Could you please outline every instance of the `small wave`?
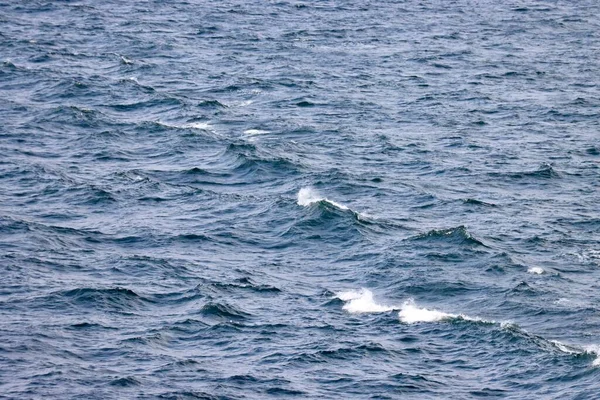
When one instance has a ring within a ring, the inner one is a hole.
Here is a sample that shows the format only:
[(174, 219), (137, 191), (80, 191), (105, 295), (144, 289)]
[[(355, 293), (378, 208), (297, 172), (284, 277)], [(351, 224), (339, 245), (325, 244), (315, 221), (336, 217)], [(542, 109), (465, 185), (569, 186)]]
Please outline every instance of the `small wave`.
[(432, 230), (426, 233), (413, 237), (413, 239), (420, 240), (428, 239), (439, 240), (446, 240), (472, 245), (487, 247), (483, 242), (477, 239), (471, 235), (468, 231), (466, 227), (461, 225), (457, 227), (445, 229), (436, 230)]
[(227, 106), (217, 100), (201, 100), (197, 105), (198, 107), (207, 108), (226, 108)]
[(344, 310), (351, 313), (379, 313), (392, 311), (397, 309), (399, 307), (387, 306), (376, 303), (374, 299), (373, 294), (370, 290), (364, 288), (359, 290), (344, 291), (336, 294), (336, 297), (346, 303), (343, 307)]
[(315, 189), (309, 187), (305, 187), (300, 189), (298, 193), (297, 200), (298, 205), (306, 207), (316, 203), (324, 202), (329, 204), (341, 210), (348, 210), (350, 209), (346, 206), (321, 196)]
[(110, 382), (110, 385), (113, 386), (126, 387), (133, 386), (137, 386), (141, 384), (139, 380), (133, 377), (124, 377), (122, 378), (118, 378)]
[(105, 288), (97, 288), (83, 287), (55, 292), (45, 299), (45, 303), (54, 303), (57, 307), (63, 305), (82, 307), (88, 309), (92, 308), (108, 310), (117, 310), (123, 312), (129, 312), (136, 310), (143, 309), (149, 300), (146, 297), (142, 296), (130, 289), (121, 287)]
[(497, 205), (495, 204), (479, 200), (470, 198), (466, 198), (468, 199), (463, 199), (463, 202), (468, 205), (480, 206), (489, 207), (497, 207)]
[(587, 255), (588, 255), (589, 258), (596, 259), (600, 259), (600, 250), (590, 250)]
[(163, 127), (167, 128), (182, 129), (192, 129), (206, 131), (210, 132), (214, 132), (213, 126), (208, 122), (201, 121), (193, 122), (182, 124), (175, 124), (159, 121), (156, 122), (156, 124)]
[(62, 292), (63, 296), (86, 300), (91, 299), (95, 299), (99, 296), (120, 296), (126, 298), (141, 298), (137, 293), (130, 289), (125, 288), (121, 287), (117, 287), (113, 288), (102, 289), (88, 288), (78, 288), (69, 290)]
[(257, 129), (249, 129), (244, 131), (244, 134), (249, 135), (261, 135), (270, 133), (270, 131)]
[(564, 353), (571, 354), (577, 354), (581, 353), (581, 351), (573, 346), (568, 345), (556, 340), (549, 340), (549, 342), (553, 345), (559, 350)]
[(209, 131), (213, 130), (213, 128), (209, 123), (205, 122), (193, 122), (195, 123), (190, 123), (183, 125), (182, 124), (182, 128), (196, 129), (201, 130)]
[(208, 316), (224, 318), (229, 319), (243, 319), (249, 316), (249, 314), (230, 305), (225, 303), (209, 302), (202, 307), (201, 312), (203, 315)]
[(544, 273), (544, 269), (540, 267), (532, 267), (528, 269), (527, 272), (531, 274), (536, 274), (540, 275)]
[(492, 173), (491, 176), (505, 176), (514, 179), (524, 179), (528, 178), (535, 179), (549, 179), (560, 178), (561, 175), (553, 168), (551, 164), (546, 163), (542, 163), (536, 170), (528, 171), (521, 171), (509, 173), (505, 175), (504, 174)]
[(223, 282), (214, 283), (213, 286), (219, 288), (227, 290), (234, 290), (238, 289), (249, 290), (259, 293), (280, 293), (282, 289), (276, 288), (278, 287), (268, 285), (255, 283), (254, 281), (247, 277), (243, 277), (235, 280), (235, 283), (221, 283)]
[[(135, 102), (130, 103), (108, 104), (103, 106), (116, 111), (125, 113), (127, 112), (131, 112), (143, 110), (151, 108), (178, 107), (182, 107), (185, 105), (183, 101), (179, 99), (171, 97), (156, 97), (151, 99)], [(133, 78), (129, 79), (142, 87), (146, 86), (139, 84), (139, 82)]]
[(124, 56), (121, 56), (121, 62), (126, 65), (132, 65), (134, 63), (133, 60), (129, 59)]
[(248, 100), (237, 103), (236, 105), (240, 107), (245, 107), (250, 105), (253, 104), (254, 101), (252, 100)]
[(552, 167), (552, 165), (543, 162), (537, 170), (529, 172), (523, 173), (523, 175), (528, 176), (547, 179), (560, 177), (559, 173)]

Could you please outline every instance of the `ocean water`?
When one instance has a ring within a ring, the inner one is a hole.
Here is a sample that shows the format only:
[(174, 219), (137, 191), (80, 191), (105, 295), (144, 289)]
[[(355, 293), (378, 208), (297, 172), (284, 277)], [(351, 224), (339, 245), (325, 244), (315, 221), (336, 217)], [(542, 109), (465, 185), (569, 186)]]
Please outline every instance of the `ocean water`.
[(600, 399), (600, 2), (588, 0), (434, 1), (349, 0), (295, 1), (28, 1), (0, 2), (0, 395), (3, 399), (257, 399), (280, 398), (333, 399), (465, 399), (485, 397), (515, 399)]

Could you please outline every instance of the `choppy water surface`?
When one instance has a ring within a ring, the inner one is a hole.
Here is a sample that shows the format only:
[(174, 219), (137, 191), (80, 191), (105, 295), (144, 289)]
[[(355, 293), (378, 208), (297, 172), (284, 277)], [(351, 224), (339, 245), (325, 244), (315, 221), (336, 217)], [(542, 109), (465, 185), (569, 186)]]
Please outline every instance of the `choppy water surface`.
[(600, 7), (596, 1), (250, 1), (84, 2), (7, 1), (0, 4), (0, 396), (7, 398), (208, 398), (212, 399), (317, 398), (523, 398), (588, 399), (600, 397), (600, 189), (600, 67)]

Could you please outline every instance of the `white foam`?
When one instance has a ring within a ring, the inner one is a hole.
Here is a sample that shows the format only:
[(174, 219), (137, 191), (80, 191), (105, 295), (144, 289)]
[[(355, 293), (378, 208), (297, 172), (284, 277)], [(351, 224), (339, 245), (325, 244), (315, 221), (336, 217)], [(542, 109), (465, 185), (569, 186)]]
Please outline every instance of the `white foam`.
[[(367, 289), (363, 288), (359, 290), (342, 291), (336, 294), (336, 297), (345, 302), (343, 309), (350, 313), (380, 313), (392, 311), (399, 309), (399, 317), (401, 322), (409, 324), (424, 322), (438, 322), (456, 319), (498, 325), (503, 329), (513, 330), (517, 329), (526, 334), (526, 332), (510, 321), (503, 322), (499, 322), (470, 317), (463, 314), (454, 314), (432, 309), (423, 308), (418, 306), (413, 299), (408, 299), (401, 307), (384, 305), (378, 303), (374, 300), (373, 293)], [(556, 340), (549, 340), (538, 337), (539, 339), (551, 344), (558, 350), (563, 353), (571, 355), (580, 355), (589, 354), (595, 356), (592, 366), (596, 367), (600, 367), (600, 345), (579, 346), (566, 344)]]
[(540, 267), (532, 267), (528, 269), (527, 272), (531, 274), (536, 274), (540, 275), (544, 273), (544, 269)]
[(397, 307), (382, 305), (375, 302), (373, 294), (370, 290), (364, 288), (360, 290), (347, 291), (339, 293), (335, 296), (346, 303), (343, 307), (344, 310), (351, 313), (377, 313), (393, 311), (397, 309)]
[(497, 324), (497, 322), (492, 320), (487, 320), (477, 317), (473, 317), (463, 314), (454, 314), (420, 307), (415, 303), (413, 299), (409, 299), (403, 304), (399, 313), (399, 317), (402, 322), (410, 324), (418, 322), (438, 322), (453, 319), (457, 319), (474, 322), (478, 322), (488, 324)]
[(588, 253), (588, 257), (593, 260), (596, 264), (600, 265), (600, 251), (596, 250), (590, 250)]
[(519, 328), (519, 326), (513, 322), (511, 321), (501, 321), (500, 324), (501, 329), (512, 330), (520, 329)]
[(588, 354), (592, 354), (596, 356), (596, 357), (592, 364), (594, 367), (600, 366), (600, 346), (598, 345), (588, 345), (583, 348), (584, 352)]
[(598, 250), (589, 250), (587, 251), (583, 251), (580, 253), (567, 253), (563, 254), (566, 255), (575, 256), (578, 260), (580, 262), (591, 262), (600, 265), (600, 251)]
[(210, 123), (206, 122), (195, 122), (181, 125), (177, 124), (173, 124), (160, 121), (157, 121), (156, 123), (165, 127), (171, 128), (182, 129), (194, 129), (207, 131), (214, 132), (214, 128), (213, 127)]
[(458, 315), (443, 312), (424, 308), (419, 308), (412, 299), (407, 301), (403, 304), (399, 314), (400, 319), (402, 322), (410, 324), (418, 322), (435, 322), (458, 317)]
[(556, 340), (549, 340), (553, 345), (562, 352), (568, 354), (573, 354), (577, 355), (586, 354), (595, 355), (596, 357), (592, 363), (592, 366), (596, 367), (600, 366), (600, 345), (589, 345), (581, 347), (570, 345), (565, 344), (560, 342)]
[(348, 210), (350, 209), (346, 206), (336, 202), (328, 199), (320, 195), (315, 189), (309, 187), (305, 187), (300, 189), (298, 193), (297, 200), (298, 205), (306, 207), (318, 202), (324, 201), (330, 204), (339, 209), (344, 210)]
[(551, 343), (562, 352), (563, 352), (567, 354), (579, 354), (582, 352), (581, 351), (569, 345), (568, 345), (556, 340), (550, 340), (550, 344)]
[(269, 131), (257, 129), (249, 129), (245, 131), (244, 130), (244, 134), (251, 135), (261, 135), (270, 133)]
[(319, 195), (317, 191), (309, 187), (305, 187), (300, 189), (298, 193), (298, 197), (297, 201), (298, 205), (303, 206), (308, 206), (312, 204), (320, 201), (325, 199)]
[(182, 128), (188, 128), (202, 130), (209, 131), (213, 129), (213, 127), (207, 122), (193, 122), (195, 123), (191, 123), (183, 125)]

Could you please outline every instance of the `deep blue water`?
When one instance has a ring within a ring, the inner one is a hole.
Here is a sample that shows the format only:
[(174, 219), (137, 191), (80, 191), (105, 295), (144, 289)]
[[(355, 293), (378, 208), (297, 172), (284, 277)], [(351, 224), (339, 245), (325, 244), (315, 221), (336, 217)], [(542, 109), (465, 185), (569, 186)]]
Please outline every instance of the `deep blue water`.
[(82, 1), (4, 1), (0, 10), (0, 398), (262, 399), (269, 398), (346, 399), (467, 399), (484, 397), (518, 399), (600, 399), (600, 3), (593, 1), (357, 1)]

